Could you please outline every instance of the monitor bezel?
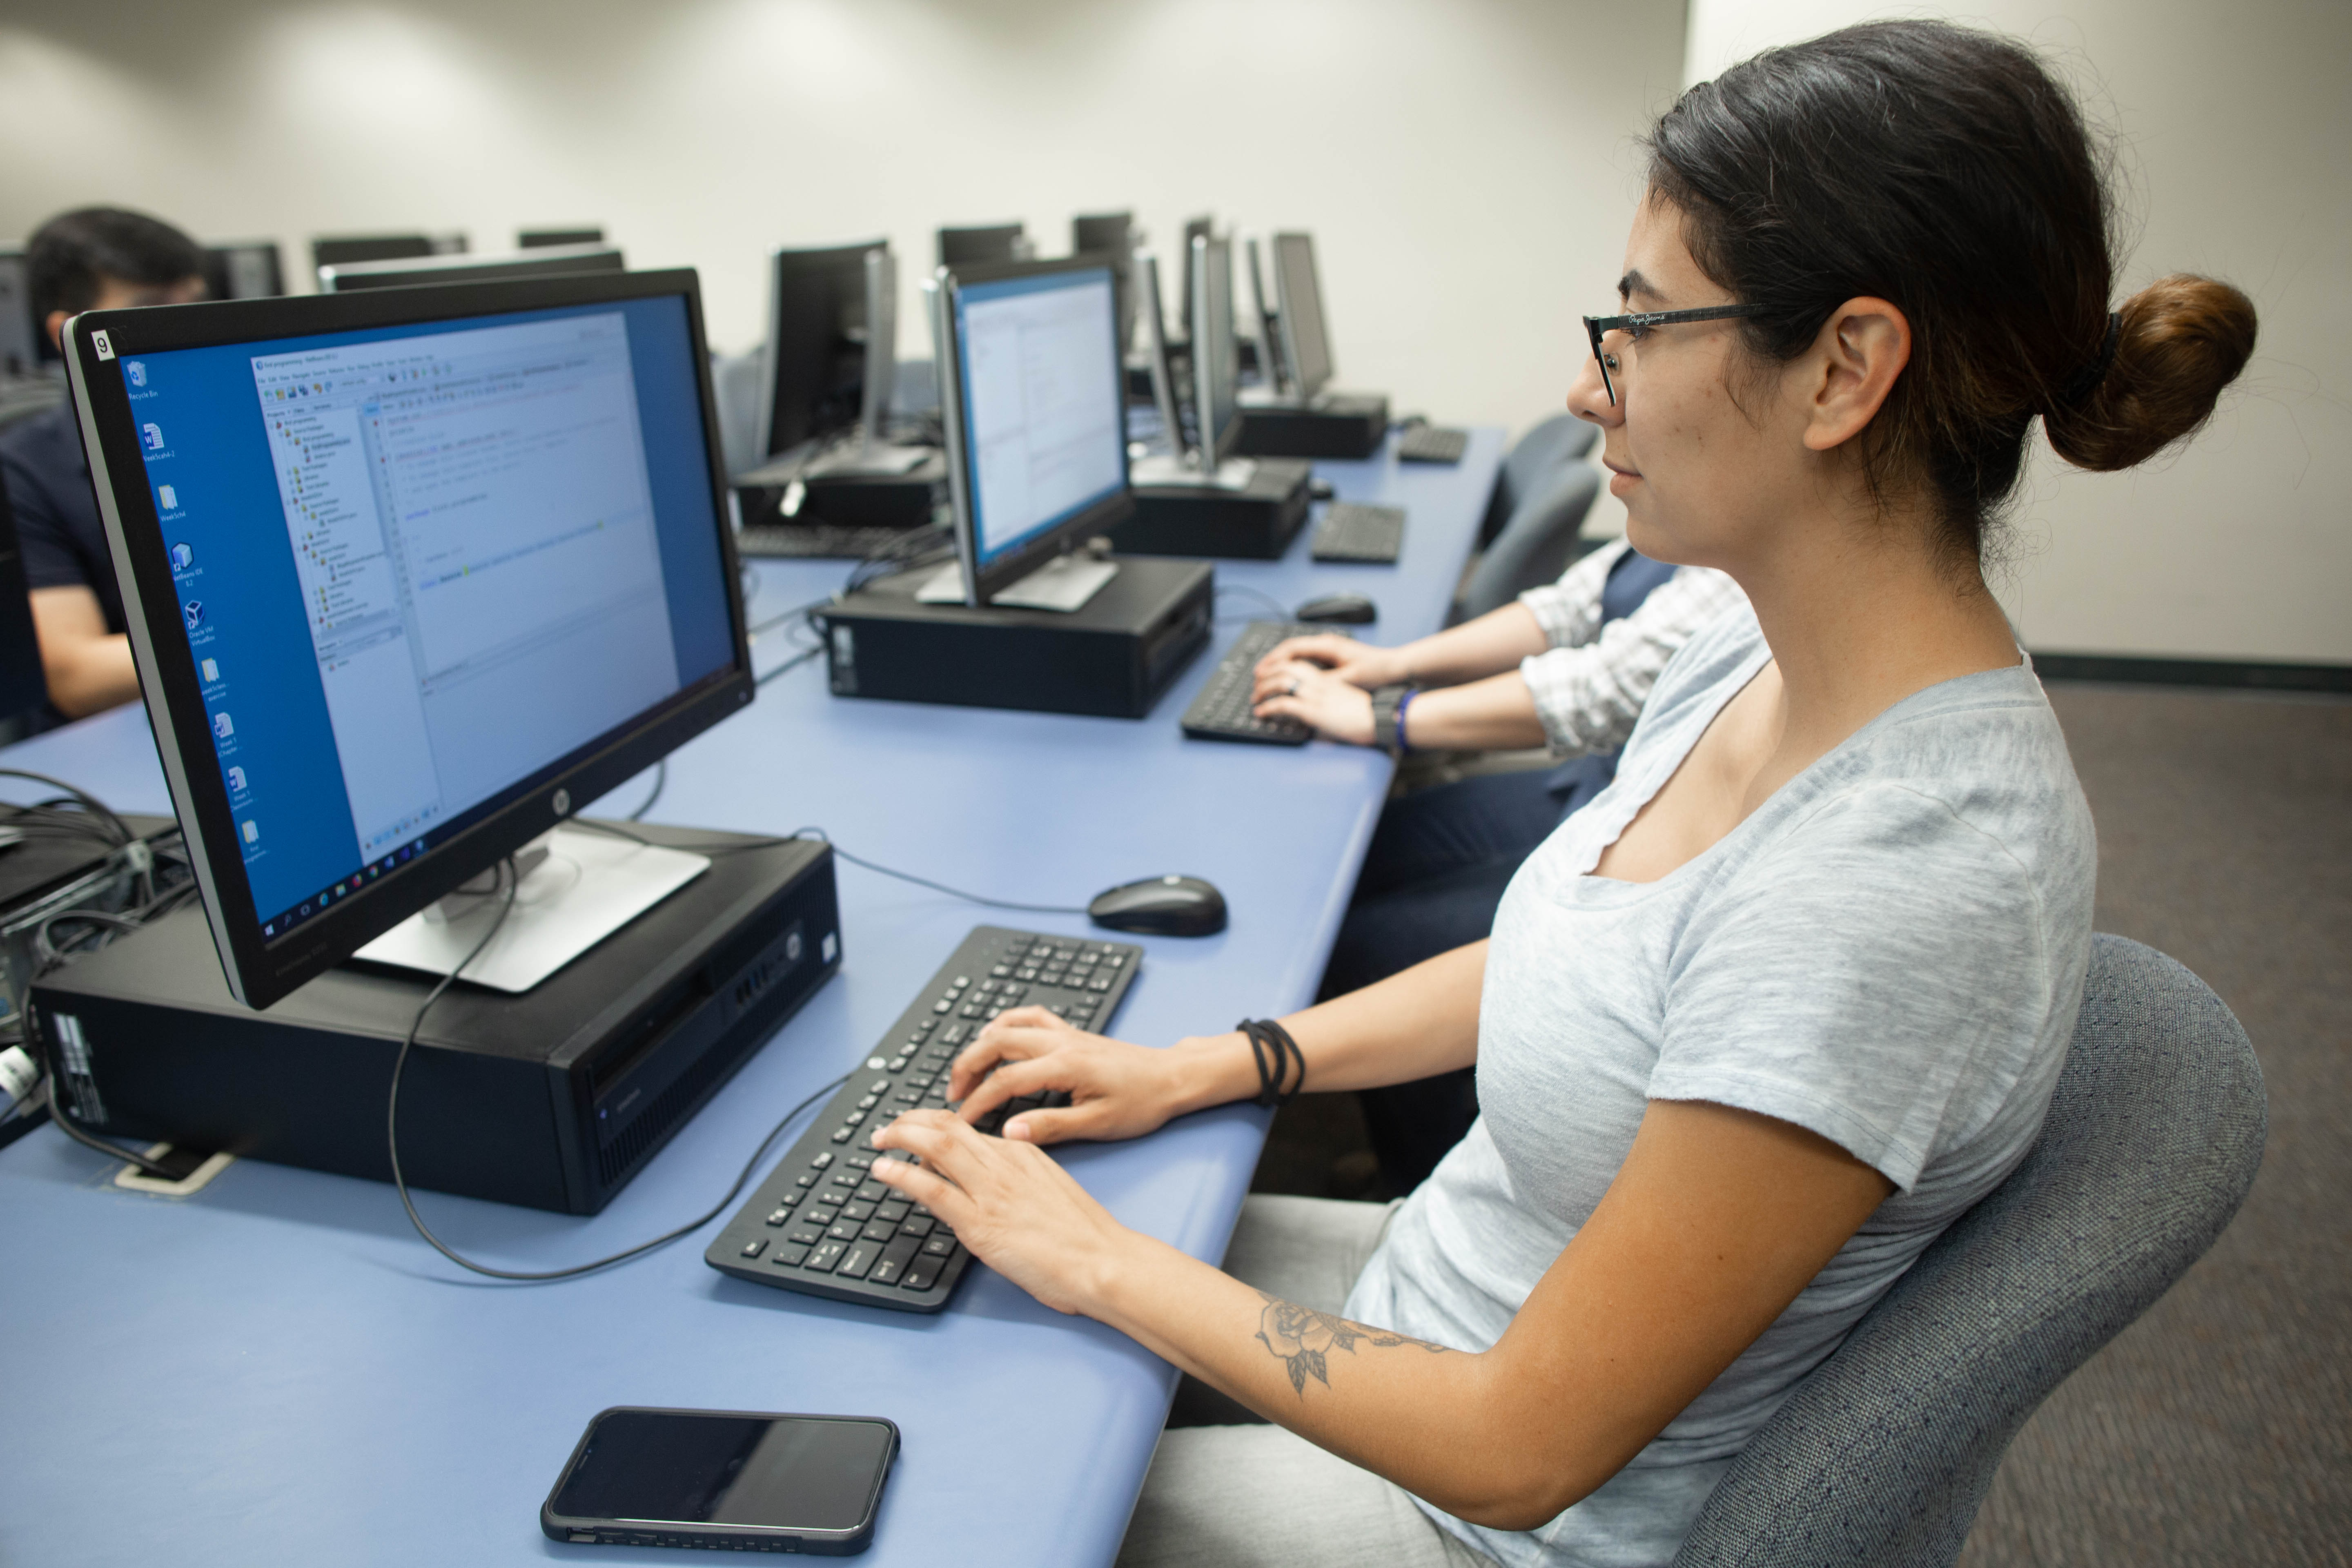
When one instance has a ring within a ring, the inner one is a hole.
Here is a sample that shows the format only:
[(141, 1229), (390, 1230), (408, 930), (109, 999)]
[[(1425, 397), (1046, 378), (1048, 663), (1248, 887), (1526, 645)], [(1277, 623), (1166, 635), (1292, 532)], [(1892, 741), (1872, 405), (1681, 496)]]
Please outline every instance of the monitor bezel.
[(1097, 273), (1113, 287), (1113, 332), (1116, 336), (1116, 280), (1114, 265), (1102, 258), (1089, 256), (938, 268), (929, 289), (948, 462), (954, 541), (962, 576), (965, 604), (976, 607), (987, 604), (994, 595), (1032, 574), (1078, 539), (1108, 531), (1135, 512), (1129, 453), (1123, 357), (1114, 341), (1108, 366), (1118, 414), (1122, 487), (1056, 525), (1041, 531), (982, 566), (972, 510), (972, 457), (966, 438), (963, 367), (956, 327), (958, 295), (963, 287), (1057, 274)]
[(625, 254), (615, 246), (600, 244), (573, 247), (545, 247), (502, 256), (463, 252), (344, 264), (328, 264), (318, 268), (320, 293), (334, 293), (404, 287), (443, 287), (451, 282), (500, 280), (576, 272), (613, 273), (625, 270)]
[[(124, 608), (142, 697), (229, 990), (246, 1006), (263, 1009), (348, 958), (363, 945), (751, 702), (756, 695), (731, 530), (698, 279), (691, 268), (638, 273), (571, 274), (538, 279), (83, 312), (67, 324), (68, 376)], [(419, 858), (402, 864), (278, 938), (263, 939), (209, 725), (124, 381), (112, 363), (134, 355), (660, 298), (679, 297), (686, 308), (732, 658), (726, 666), (502, 793), (506, 803)]]
[[(1336, 362), (1331, 348), (1328, 321), (1319, 280), (1319, 266), (1311, 233), (1286, 231), (1274, 235), (1272, 263), (1277, 302), (1277, 320), (1283, 343), (1283, 353), (1296, 396), (1301, 400), (1311, 398), (1336, 376)], [(1285, 242), (1296, 242), (1304, 248), (1307, 288), (1311, 293), (1322, 368), (1320, 374), (1309, 382), (1302, 352), (1298, 313), (1293, 300), (1288, 270), (1283, 262)]]
[(1277, 397), (1286, 393), (1295, 378), (1286, 364), (1288, 351), (1280, 335), (1279, 313), (1271, 302), (1261, 265), (1260, 237), (1253, 234), (1245, 241), (1245, 257), (1261, 357), (1261, 378), (1265, 390)]
[[(782, 335), (787, 279), (793, 270), (856, 272), (861, 292), (872, 288), (866, 258), (873, 250), (889, 251), (887, 237), (837, 245), (780, 247), (769, 253), (767, 313), (757, 417), (758, 462), (764, 463), (816, 442), (818, 449), (842, 431), (858, 427), (870, 398), (861, 385), (860, 416), (832, 428), (812, 429), (799, 440), (778, 446), (774, 437), (783, 358)], [(867, 295), (868, 335), (863, 375), (870, 375), (874, 368), (874, 300)], [(895, 338), (895, 299), (890, 303), (893, 316), (892, 333)]]

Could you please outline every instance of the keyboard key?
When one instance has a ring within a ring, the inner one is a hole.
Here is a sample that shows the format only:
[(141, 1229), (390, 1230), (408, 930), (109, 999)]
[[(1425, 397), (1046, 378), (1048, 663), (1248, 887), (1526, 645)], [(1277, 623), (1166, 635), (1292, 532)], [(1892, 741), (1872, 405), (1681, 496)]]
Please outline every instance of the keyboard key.
[(814, 1272), (828, 1272), (832, 1270), (849, 1244), (843, 1240), (827, 1239), (818, 1244), (810, 1253), (803, 1262), (803, 1267)]
[(950, 1256), (954, 1250), (956, 1243), (951, 1232), (940, 1227), (921, 1242), (920, 1251), (925, 1257), (944, 1258)]
[(780, 1226), (787, 1223), (791, 1216), (791, 1210), (789, 1206), (777, 1208), (768, 1215), (764, 1223), (772, 1226)]
[(913, 1237), (900, 1237), (887, 1246), (869, 1275), (870, 1280), (878, 1285), (893, 1285), (898, 1282), (908, 1264), (917, 1256), (919, 1245)]
[(811, 1250), (807, 1245), (796, 1244), (781, 1244), (770, 1254), (770, 1262), (776, 1267), (798, 1267), (804, 1261)]
[(944, 1264), (942, 1259), (917, 1256), (909, 1264), (901, 1281), (902, 1289), (919, 1291), (930, 1289)]
[(830, 1152), (821, 1151), (811, 1159), (810, 1165), (811, 1170), (822, 1171), (831, 1166), (835, 1161), (835, 1155)]
[(893, 1190), (878, 1181), (869, 1179), (859, 1185), (855, 1194), (856, 1200), (868, 1204), (887, 1200)]
[[(861, 1187), (859, 1197), (845, 1205), (841, 1212), (842, 1219), (861, 1224), (874, 1216), (874, 1206), (873, 1201), (863, 1199)], [(871, 1186), (879, 1184), (866, 1184)]]
[(757, 1258), (767, 1247), (767, 1238), (760, 1237), (744, 1244), (740, 1254), (746, 1258)]
[(911, 1205), (903, 1199), (894, 1199), (878, 1205), (876, 1215), (877, 1220), (896, 1226), (907, 1219)]
[(929, 1217), (916, 1215), (901, 1221), (898, 1228), (903, 1237), (921, 1237), (929, 1236), (934, 1227), (935, 1222)]
[(824, 1234), (828, 1240), (846, 1243), (857, 1239), (862, 1232), (862, 1223), (845, 1219), (831, 1225)]
[[(861, 1173), (869, 1170), (876, 1157), (870, 1153), (854, 1153), (847, 1157), (847, 1163), (852, 1171)], [(857, 1179), (864, 1180), (862, 1173)]]
[(856, 1279), (864, 1278), (880, 1254), (882, 1244), (861, 1239), (852, 1244), (841, 1258), (835, 1270), (836, 1276)]
[(817, 1243), (824, 1238), (824, 1231), (812, 1223), (804, 1223), (787, 1231), (783, 1239), (785, 1243), (805, 1248)]
[(897, 1226), (877, 1221), (866, 1224), (860, 1232), (862, 1239), (888, 1243), (897, 1234)]

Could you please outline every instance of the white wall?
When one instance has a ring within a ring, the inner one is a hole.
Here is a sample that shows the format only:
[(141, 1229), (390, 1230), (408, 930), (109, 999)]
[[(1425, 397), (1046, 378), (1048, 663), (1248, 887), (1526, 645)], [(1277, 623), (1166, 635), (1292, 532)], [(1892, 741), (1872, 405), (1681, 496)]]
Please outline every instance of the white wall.
[(2138, 237), (2118, 280), (2123, 294), (2168, 271), (2199, 271), (2231, 280), (2253, 297), (2262, 317), (2259, 353), (2209, 428), (2178, 456), (2120, 476), (2069, 469), (2042, 442), (2017, 514), (2021, 555), (2001, 591), (2030, 647), (2042, 649), (2336, 663), (2352, 660), (2352, 184), (2344, 166), (2352, 151), (2352, 6), (2336, 0), (1979, 0), (1965, 9), (1890, 8), (1859, 0), (1691, 0), (1685, 79), (1696, 82), (1759, 48), (1874, 16), (1938, 14), (2023, 36), (2052, 54), (2098, 119), (2118, 133)]
[[(0, 236), (19, 236), (61, 207), (103, 200), (154, 210), (205, 237), (278, 237), (294, 263), (318, 231), (464, 227), (478, 250), (506, 248), (517, 226), (600, 221), (636, 264), (700, 267), (717, 346), (747, 347), (761, 331), (761, 258), (772, 246), (888, 235), (903, 258), (905, 347), (929, 353), (912, 293), (940, 223), (1024, 219), (1046, 255), (1065, 251), (1073, 212), (1134, 206), (1166, 259), (1187, 216), (1203, 209), (1251, 229), (1304, 226), (1318, 234), (1343, 385), (1391, 392), (1398, 410), (1519, 427), (1557, 408), (1585, 350), (1576, 316), (1609, 300), (1636, 186), (1628, 138), (1677, 91), (1684, 33), (1681, 0), (391, 0), (378, 5), (85, 1), (0, 17)], [(1606, 68), (1596, 68), (1588, 39), (1606, 38)]]

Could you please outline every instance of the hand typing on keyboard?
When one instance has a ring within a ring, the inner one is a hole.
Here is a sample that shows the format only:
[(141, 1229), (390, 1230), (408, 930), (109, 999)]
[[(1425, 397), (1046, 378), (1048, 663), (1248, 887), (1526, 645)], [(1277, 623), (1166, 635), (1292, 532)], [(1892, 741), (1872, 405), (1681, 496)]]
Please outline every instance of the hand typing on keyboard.
[(1270, 650), (1255, 668), (1262, 684), (1269, 672), (1300, 662), (1315, 665), (1364, 691), (1405, 681), (1409, 677), (1398, 650), (1375, 646), (1349, 637), (1326, 634), (1286, 639)]
[(1261, 719), (1287, 718), (1307, 724), (1324, 738), (1357, 745), (1370, 745), (1376, 737), (1370, 691), (1317, 664), (1296, 660), (1277, 666), (1260, 665), (1253, 697), (1253, 712)]
[(1067, 1095), (1071, 1103), (1063, 1108), (1022, 1110), (1006, 1118), (1000, 1134), (1009, 1140), (1045, 1145), (1074, 1139), (1109, 1141), (1137, 1137), (1155, 1130), (1176, 1111), (1181, 1092), (1173, 1055), (1087, 1033), (1043, 1007), (1011, 1008), (987, 1026), (955, 1060), (950, 1070), (949, 1098), (961, 1101), (958, 1113), (967, 1123), (977, 1123), (1010, 1101), (1049, 1093)]

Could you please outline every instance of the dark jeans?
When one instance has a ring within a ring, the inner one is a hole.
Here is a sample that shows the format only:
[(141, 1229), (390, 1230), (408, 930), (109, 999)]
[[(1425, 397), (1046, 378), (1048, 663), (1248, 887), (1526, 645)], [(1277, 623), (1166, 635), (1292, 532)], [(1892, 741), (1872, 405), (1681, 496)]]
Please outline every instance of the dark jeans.
[[(1472, 777), (1395, 799), (1384, 809), (1322, 983), (1323, 999), (1350, 992), (1488, 934), (1506, 886), (1523, 860), (1570, 811), (1606, 784), (1605, 773), (1588, 780), (1588, 765)], [(1464, 1068), (1413, 1082), (1361, 1091), (1359, 1098), (1385, 1187), (1394, 1194), (1411, 1192), (1467, 1131), (1477, 1113), (1474, 1070)]]

